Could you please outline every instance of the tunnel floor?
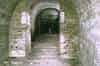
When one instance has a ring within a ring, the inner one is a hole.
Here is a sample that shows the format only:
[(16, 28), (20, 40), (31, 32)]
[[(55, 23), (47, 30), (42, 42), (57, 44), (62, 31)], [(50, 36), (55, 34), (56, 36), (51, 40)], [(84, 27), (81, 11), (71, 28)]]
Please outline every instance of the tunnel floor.
[(60, 57), (59, 46), (59, 35), (57, 34), (45, 34), (43, 35), (42, 35), (36, 38), (36, 40), (32, 42), (32, 47), (31, 51), (32, 49), (31, 53), (27, 59), (25, 57), (26, 60), (23, 61), (15, 60), (10, 61), (12, 62), (11, 65), (10, 65), (9, 64), (5, 66), (82, 66), (81, 65), (77, 59), (65, 59)]
[(32, 42), (33, 46), (32, 51), (32, 57), (33, 61), (32, 59), (33, 64), (31, 65), (36, 66), (53, 66), (51, 65), (55, 66), (59, 65), (62, 66), (64, 65), (61, 65), (60, 61), (59, 60), (58, 44), (58, 35), (42, 35), (44, 36), (39, 36), (41, 37), (37, 38), (35, 42)]
[(39, 37), (33, 42), (32, 41), (33, 46), (32, 49), (32, 53), (30, 57), (31, 57), (29, 61), (30, 63), (28, 66), (81, 66), (77, 64), (75, 65), (75, 62), (72, 62), (77, 60), (64, 60), (60, 58), (59, 51), (59, 46), (58, 48), (59, 44), (59, 39), (57, 38), (59, 38), (58, 34), (50, 34), (52, 35), (48, 34), (44, 34), (46, 35), (43, 35)]

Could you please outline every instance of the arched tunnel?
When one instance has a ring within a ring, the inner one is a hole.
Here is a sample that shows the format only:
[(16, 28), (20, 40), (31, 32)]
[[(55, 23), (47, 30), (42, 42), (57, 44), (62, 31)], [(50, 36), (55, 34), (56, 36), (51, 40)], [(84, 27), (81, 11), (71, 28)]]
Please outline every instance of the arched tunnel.
[(47, 8), (43, 10), (39, 12), (39, 13), (36, 17), (36, 18), (35, 22), (36, 20), (35, 25), (35, 30), (33, 34), (31, 31), (32, 36), (31, 37), (32, 41), (34, 41), (36, 37), (40, 36), (38, 35), (49, 34), (59, 34), (59, 25), (60, 27), (59, 22), (59, 11), (55, 9), (51, 8)]
[[(96, 1), (90, 0), (53, 0), (55, 1), (53, 2), (58, 2), (60, 5), (60, 10), (64, 12), (64, 17), (65, 15), (64, 22), (64, 35), (65, 39), (67, 42), (68, 44), (66, 49), (67, 53), (71, 56), (76, 58), (74, 59), (59, 58), (60, 61), (55, 61), (49, 59), (49, 60), (49, 62), (47, 62), (48, 60), (46, 58), (45, 62), (44, 61), (40, 59), (41, 61), (40, 65), (43, 66), (49, 66), (50, 61), (50, 65), (57, 66), (100, 66), (99, 51), (100, 53), (99, 46), (100, 42), (99, 25), (100, 27), (99, 20), (99, 11), (100, 13), (99, 6), (99, 0), (94, 0)], [(32, 22), (32, 15), (30, 9), (34, 8), (34, 7), (38, 2), (42, 2), (42, 0), (22, 0), (21, 1), (17, 0), (1, 0), (0, 3), (0, 46), (0, 66), (14, 66), (18, 65), (23, 66), (33, 66), (34, 64), (32, 59), (35, 58), (30, 55), (31, 59), (27, 61), (25, 57), (24, 60), (25, 62), (20, 63), (21, 60), (18, 60), (18, 62), (14, 62), (14, 64), (12, 59), (13, 58), (9, 58), (9, 44), (13, 36), (10, 36), (9, 38), (9, 34), (14, 34), (14, 32), (13, 30), (17, 31), (18, 28), (18, 32), (23, 31), (27, 30), (25, 29), (30, 29), (30, 26), (29, 28), (25, 27), (26, 26), (20, 26), (21, 16), (21, 12), (25, 11), (29, 13), (30, 17), (30, 22)], [(30, 33), (31, 35), (31, 37), (26, 36), (23, 34), (24, 37), (27, 37), (28, 40), (24, 41), (28, 44), (29, 42), (28, 41), (30, 37), (31, 39), (31, 44), (33, 41), (32, 48), (32, 55), (38, 54), (39, 51), (41, 55), (41, 53), (43, 51), (47, 51), (53, 55), (52, 50), (52, 49), (45, 50), (43, 49), (41, 50), (37, 49), (34, 50), (33, 47), (35, 47), (35, 48), (39, 46), (42, 47), (39, 43), (38, 41), (40, 41), (40, 43), (46, 45), (42, 48), (51, 46), (56, 47), (54, 46), (56, 45), (52, 46), (53, 42), (57, 42), (55, 41), (55, 37), (53, 38), (54, 40), (52, 40), (52, 36), (51, 35), (57, 35), (56, 40), (59, 40), (60, 28), (59, 19), (59, 11), (58, 11), (54, 9), (49, 9), (47, 8), (46, 10), (39, 12), (41, 13), (37, 15), (36, 22), (34, 25), (32, 23), (31, 26), (34, 26), (35, 24), (35, 27), (33, 27), (35, 32), (32, 32), (32, 30), (29, 31), (29, 33), (26, 31), (28, 35)], [(46, 43), (52, 42), (51, 43), (51, 45), (47, 45), (44, 43), (43, 42), (44, 40), (49, 42)], [(37, 40), (37, 36), (41, 36), (39, 35), (43, 35), (41, 39), (41, 37), (38, 38), (43, 40)], [(69, 47), (74, 50), (71, 51), (67, 50)], [(56, 52), (54, 49), (55, 54), (54, 55), (60, 50), (58, 48)], [(13, 28), (11, 27), (13, 26), (17, 26), (17, 28)], [(45, 38), (45, 37), (49, 37), (46, 35), (50, 35), (50, 38)], [(35, 62), (35, 64), (39, 64), (39, 60), (38, 62)], [(51, 54), (47, 54), (47, 56), (49, 55)], [(43, 1), (47, 1), (45, 0), (43, 0)], [(37, 43), (37, 45), (34, 44)], [(21, 45), (20, 43), (19, 46)], [(59, 57), (59, 52), (58, 55)], [(21, 27), (21, 29), (19, 28)], [(38, 28), (38, 32), (37, 30)], [(15, 35), (14, 37), (16, 37)], [(45, 39), (43, 39), (44, 37)], [(15, 48), (17, 48), (16, 46)], [(9, 61), (10, 63), (9, 65)], [(44, 63), (48, 63), (46, 64)], [(49, 13), (46, 13), (47, 12)], [(45, 36), (44, 35), (45, 33)]]

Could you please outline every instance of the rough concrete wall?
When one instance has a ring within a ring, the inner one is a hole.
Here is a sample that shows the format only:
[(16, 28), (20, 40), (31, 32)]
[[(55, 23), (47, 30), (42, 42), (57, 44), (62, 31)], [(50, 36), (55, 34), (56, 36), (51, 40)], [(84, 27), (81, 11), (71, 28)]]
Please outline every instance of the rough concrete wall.
[(95, 20), (94, 24), (95, 24), (91, 34), (92, 34), (93, 38), (94, 36), (95, 44), (95, 48), (96, 46), (95, 53), (95, 58), (94, 62), (95, 66), (100, 66), (100, 0), (95, 0), (93, 3), (95, 14), (95, 18), (94, 22)]
[[(64, 11), (65, 15), (65, 26), (64, 24), (65, 28), (64, 32), (66, 43), (65, 44), (67, 45), (66, 50), (67, 54), (68, 52), (69, 57), (74, 57), (74, 59), (69, 59), (71, 60), (69, 61), (74, 63), (69, 65), (72, 66), (81, 66), (79, 59), (80, 50), (79, 47), (79, 40), (80, 28), (79, 24), (80, 25), (78, 14), (77, 15), (75, 4), (74, 6), (74, 1), (72, 0), (60, 0), (59, 3), (60, 1), (62, 11)], [(72, 51), (69, 50), (73, 49), (72, 50)], [(66, 62), (67, 64), (67, 61)]]
[[(8, 55), (8, 34), (9, 28), (8, 30), (10, 18), (14, 9), (16, 8), (17, 0), (0, 0), (0, 4), (1, 2), (0, 7), (0, 20), (1, 18), (0, 27), (0, 40), (1, 38), (0, 43), (1, 47), (0, 45), (1, 49), (0, 47), (1, 50), (0, 51), (1, 56), (0, 54), (0, 59), (1, 61), (7, 59)], [(73, 39), (78, 36), (79, 26), (76, 26), (79, 24), (76, 12), (75, 9), (76, 8), (72, 6), (74, 6), (72, 2), (72, 0), (66, 0), (66, 3), (65, 0), (60, 0), (61, 6), (62, 4), (62, 9), (65, 13), (67, 19), (66, 20), (66, 26), (67, 24), (66, 28), (68, 29), (64, 29), (68, 31), (65, 31), (65, 33), (66, 37), (70, 36), (69, 37), (68, 39), (73, 40), (71, 39), (75, 40)], [(75, 46), (77, 43), (78, 42), (76, 42)], [(73, 42), (71, 43), (75, 43), (75, 42)], [(73, 47), (76, 48), (76, 47), (77, 46)], [(75, 56), (78, 54), (74, 55)], [(78, 23), (76, 23), (77, 21)]]
[[(30, 40), (31, 42), (30, 33), (31, 35), (30, 30), (30, 25), (31, 27), (30, 23), (31, 25), (30, 20), (31, 22), (30, 17), (30, 6), (28, 2), (28, 0), (24, 0), (20, 1), (20, 3), (18, 3), (12, 14), (10, 23), (8, 24), (10, 25), (9, 28), (9, 40), (10, 38), (9, 43), (9, 55), (10, 53), (11, 52), (15, 50), (16, 52), (16, 50), (20, 50), (25, 51), (26, 55), (25, 53), (26, 58), (31, 50), (31, 44)], [(23, 13), (29, 17), (26, 18), (28, 18), (26, 23), (25, 18), (23, 21), (22, 18), (22, 13)], [(14, 54), (11, 54), (11, 56), (14, 56)], [(19, 55), (15, 54), (18, 56), (20, 56), (20, 53)], [(18, 42), (20, 43), (16, 43), (16, 41)]]
[[(61, 1), (57, 1), (61, 4), (61, 11), (64, 11), (65, 13), (65, 29), (64, 30), (65, 40), (67, 40), (66, 43), (68, 43), (67, 47), (65, 47), (70, 49), (66, 49), (67, 53), (67, 55), (72, 56), (70, 57), (74, 57), (74, 59), (68, 59), (70, 60), (69, 63), (71, 66), (74, 66), (72, 65), (77, 66), (80, 64), (78, 56), (79, 56), (79, 50), (80, 52), (79, 47), (79, 40), (78, 42), (79, 36), (79, 21), (78, 16), (76, 10), (76, 9), (73, 4), (72, 0), (68, 0), (64, 1), (65, 0), (59, 0)], [(27, 7), (25, 6), (21, 7), (21, 6), (18, 5), (18, 6), (15, 10), (13, 14), (16, 14), (11, 18), (15, 20), (12, 20), (12, 22), (15, 22), (20, 21), (20, 17), (19, 19), (20, 15), (20, 10), (24, 11), (23, 10)], [(23, 6), (23, 3), (19, 4), (21, 5), (22, 4)], [(17, 21), (16, 18), (19, 18)], [(67, 61), (64, 62), (67, 63)]]
[[(0, 0), (0, 64), (2, 64), (4, 60), (4, 61), (7, 60), (7, 57), (8, 57), (8, 25), (10, 20), (9, 18), (10, 18), (11, 14), (12, 11), (15, 7), (13, 7), (13, 5), (16, 5), (17, 1), (16, 0)], [(1, 66), (1, 65), (0, 66)]]
[[(71, 66), (78, 66), (79, 65), (80, 66), (79, 55), (80, 50), (79, 49), (79, 19), (77, 14), (76, 9), (73, 4), (73, 1), (72, 0), (68, 0), (64, 1), (65, 0), (60, 0), (59, 2), (61, 5), (62, 12), (63, 10), (65, 13), (65, 26), (64, 24), (65, 28), (64, 26), (65, 30), (64, 28), (64, 34), (66, 38), (64, 38), (68, 41), (65, 41), (69, 44), (67, 45), (68, 47), (66, 48), (69, 48), (67, 54), (68, 52), (68, 55), (75, 58), (76, 59), (68, 59), (71, 61), (64, 61), (64, 63), (69, 63), (70, 65)], [(27, 7), (24, 7), (18, 6), (15, 10), (13, 14), (14, 14), (12, 18), (12, 22), (17, 22), (17, 24), (19, 20), (20, 22), (20, 17), (19, 19), (20, 15), (20, 11), (22, 8), (22, 10), (26, 8)], [(21, 3), (22, 5), (24, 4), (22, 3)], [(26, 4), (25, 6), (27, 6)]]
[(94, 24), (96, 24), (95, 20), (95, 16), (94, 9), (92, 4), (94, 3), (91, 3), (95, 1), (92, 0), (77, 0), (75, 3), (77, 7), (77, 11), (79, 15), (80, 19), (80, 60), (82, 64), (82, 66), (94, 66), (94, 61), (95, 51), (95, 47), (96, 41), (95, 43), (95, 38), (92, 34), (93, 31), (96, 25)]
[[(83, 66), (93, 66), (94, 64), (93, 65), (94, 59), (94, 54), (95, 42), (93, 38), (94, 37), (90, 35), (90, 33), (92, 30), (91, 26), (92, 28), (94, 25), (94, 13), (92, 9), (91, 2), (91, 0), (74, 0), (76, 1), (72, 0), (74, 1), (70, 0), (60, 0), (60, 2), (62, 5), (63, 11), (67, 13), (65, 13), (66, 16), (64, 17), (68, 18), (66, 20), (66, 26), (67, 30), (66, 28), (67, 31), (65, 31), (66, 38), (71, 39), (69, 40), (76, 40), (74, 41), (72, 42), (74, 46), (75, 45), (79, 45), (79, 42), (77, 38), (77, 40), (74, 39), (78, 37), (79, 37), (79, 33), (80, 32), (81, 32), (80, 35), (80, 49), (81, 55), (80, 53), (80, 58), (82, 65)], [(17, 0), (0, 0), (0, 62), (2, 62), (2, 61), (7, 59), (8, 49), (7, 50), (8, 44), (8, 25), (10, 20), (9, 19), (11, 15), (12, 11), (15, 7), (14, 5), (15, 5)], [(77, 15), (76, 11), (75, 11), (76, 9), (75, 8), (77, 7), (77, 11), (79, 14), (79, 16), (78, 17)], [(80, 22), (81, 23), (79, 23), (78, 18), (79, 17), (80, 17)], [(80, 24), (80, 28), (80, 31), (79, 31), (79, 24)], [(76, 7), (73, 5), (73, 2), (76, 6)], [(73, 47), (77, 49), (77, 46)], [(79, 55), (78, 53), (74, 53), (77, 55), (77, 54)]]

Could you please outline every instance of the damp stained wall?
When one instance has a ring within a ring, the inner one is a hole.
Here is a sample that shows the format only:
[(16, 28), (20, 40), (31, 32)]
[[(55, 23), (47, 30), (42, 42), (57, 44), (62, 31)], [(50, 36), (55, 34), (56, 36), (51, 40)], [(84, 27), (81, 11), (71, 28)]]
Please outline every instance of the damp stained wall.
[[(88, 27), (85, 27), (83, 26), (89, 24), (88, 25), (89, 27), (90, 23), (88, 23), (93, 21), (90, 19), (94, 19), (94, 13), (93, 15), (91, 11), (94, 11), (90, 9), (93, 9), (91, 8), (90, 7), (93, 7), (90, 2), (93, 2), (90, 0), (75, 0), (77, 1), (71, 0), (59, 0), (59, 3), (60, 1), (62, 11), (66, 12), (65, 13), (65, 19), (66, 17), (65, 21), (66, 25), (65, 24), (66, 29), (65, 27), (65, 32), (64, 32), (67, 39), (71, 40), (71, 42), (74, 46), (74, 50), (75, 49), (78, 51), (74, 51), (73, 55), (79, 59), (78, 62), (78, 63), (82, 63), (81, 64), (80, 66), (94, 66), (94, 60), (95, 46), (95, 42), (91, 42), (93, 41), (89, 38), (87, 38), (88, 32), (89, 32)], [(9, 25), (11, 18), (11, 17), (13, 13), (14, 12), (16, 13), (16, 11), (14, 11), (16, 9), (16, 4), (17, 6), (20, 1), (16, 0), (0, 0), (0, 4), (1, 2), (0, 7), (0, 61), (2, 65), (3, 61), (9, 59), (7, 58), (8, 56), (8, 43), (9, 45), (8, 39), (9, 31), (8, 27), (9, 29)], [(17, 9), (24, 7), (23, 8), (26, 6), (23, 6), (23, 3), (25, 2), (23, 2), (21, 7), (18, 7)], [(88, 7), (86, 6), (89, 6), (89, 9)], [(84, 25), (82, 24), (84, 23)], [(75, 63), (77, 63), (76, 61)], [(34, 0), (33, 1), (34, 3)]]

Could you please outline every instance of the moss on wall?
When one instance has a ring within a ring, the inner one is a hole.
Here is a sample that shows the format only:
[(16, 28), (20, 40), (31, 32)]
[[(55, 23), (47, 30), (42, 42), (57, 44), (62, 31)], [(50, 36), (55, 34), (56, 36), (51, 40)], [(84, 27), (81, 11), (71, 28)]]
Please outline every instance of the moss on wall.
[[(4, 60), (4, 61), (7, 60), (8, 57), (8, 44), (10, 44), (8, 43), (8, 33), (9, 33), (9, 30), (8, 27), (9, 27), (10, 17), (11, 16), (12, 12), (15, 7), (17, 3), (17, 0), (0, 0), (0, 64), (2, 64)], [(0, 66), (1, 66), (1, 65)]]
[[(0, 59), (1, 61), (7, 58), (8, 56), (7, 52), (8, 54), (8, 48), (7, 48), (9, 43), (8, 42), (8, 31), (9, 33), (8, 25), (10, 24), (9, 21), (10, 23), (10, 18), (12, 15), (12, 13), (14, 18), (11, 19), (16, 22), (20, 20), (19, 16), (20, 18), (20, 11), (25, 10), (27, 10), (27, 7), (26, 0), (23, 0), (16, 8), (17, 0), (9, 0), (6, 2), (3, 1), (7, 1), (5, 0), (1, 0), (2, 2), (2, 3), (6, 3), (6, 5), (2, 4), (2, 7), (0, 5), (0, 9), (1, 7), (3, 10), (4, 13), (1, 12), (1, 21), (2, 21), (0, 25), (1, 25), (0, 28), (0, 39), (2, 40), (0, 43), (0, 45), (2, 45), (0, 49), (1, 49), (0, 52), (0, 57), (1, 57)], [(61, 5), (61, 10), (65, 12), (65, 29), (64, 34), (65, 32), (66, 39), (69, 39), (73, 45), (75, 50), (76, 50), (78, 51), (73, 51), (72, 50), (73, 54), (75, 54), (75, 55), (73, 55), (78, 57), (79, 46), (78, 39), (75, 38), (78, 38), (79, 32), (79, 19), (77, 14), (75, 4), (74, 6), (74, 1), (72, 0), (57, 0)], [(5, 32), (1, 32), (3, 29), (4, 31)], [(36, 0), (32, 0), (34, 1)], [(5, 9), (3, 9), (4, 7)], [(13, 11), (14, 9), (14, 13)], [(72, 41), (73, 40), (75, 41)]]

